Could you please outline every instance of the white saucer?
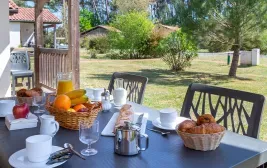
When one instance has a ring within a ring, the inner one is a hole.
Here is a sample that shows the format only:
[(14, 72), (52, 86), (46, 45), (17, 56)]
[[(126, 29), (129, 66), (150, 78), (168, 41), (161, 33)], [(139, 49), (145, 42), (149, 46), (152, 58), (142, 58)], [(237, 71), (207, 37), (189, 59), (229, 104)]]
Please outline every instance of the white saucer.
[(178, 125), (182, 122), (186, 120), (190, 120), (190, 119), (183, 117), (177, 117), (175, 122), (169, 127), (162, 126), (161, 122), (160, 121), (160, 117), (158, 117), (158, 118), (152, 121), (152, 123), (155, 127), (166, 130), (175, 130), (177, 125)]
[[(46, 163), (47, 161), (36, 163), (30, 162), (27, 157), (26, 154), (26, 149), (21, 149), (23, 150), (18, 151), (11, 155), (9, 159), (9, 163), (12, 167), (19, 168), (51, 168), (59, 166), (66, 162), (66, 161), (58, 163), (57, 163), (50, 165), (46, 165)], [(57, 151), (62, 150), (63, 148), (56, 146), (52, 146), (52, 153), (53, 153)]]

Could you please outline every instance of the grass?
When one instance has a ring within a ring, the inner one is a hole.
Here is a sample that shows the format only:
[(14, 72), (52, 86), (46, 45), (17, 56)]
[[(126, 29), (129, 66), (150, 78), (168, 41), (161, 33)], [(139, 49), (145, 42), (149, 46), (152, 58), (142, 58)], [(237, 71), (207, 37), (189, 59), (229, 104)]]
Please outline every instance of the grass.
[[(92, 87), (107, 87), (110, 79), (113, 72), (127, 72), (148, 77), (149, 80), (145, 95), (144, 105), (157, 109), (160, 109), (168, 107), (173, 107), (180, 111), (188, 85), (193, 82), (213, 85), (256, 93), (267, 95), (267, 80), (266, 76), (267, 72), (267, 58), (261, 58), (261, 66), (243, 67), (238, 68), (238, 78), (233, 79), (228, 77), (229, 66), (226, 65), (226, 57), (216, 56), (218, 57), (203, 57), (195, 59), (192, 63), (192, 66), (183, 72), (176, 73), (169, 71), (167, 66), (159, 59), (135, 60), (106, 60), (102, 59), (100, 60), (94, 59), (92, 60), (81, 57), (81, 88)], [(265, 106), (261, 127), (260, 139), (267, 141), (267, 110)]]

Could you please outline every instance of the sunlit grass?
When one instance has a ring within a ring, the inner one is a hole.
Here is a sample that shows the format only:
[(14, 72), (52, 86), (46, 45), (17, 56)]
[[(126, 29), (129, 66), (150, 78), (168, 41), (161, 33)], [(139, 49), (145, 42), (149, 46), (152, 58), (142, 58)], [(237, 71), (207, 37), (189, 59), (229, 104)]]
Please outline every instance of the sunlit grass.
[[(225, 64), (228, 58), (220, 56), (218, 57), (204, 57), (195, 59), (192, 63), (192, 66), (183, 72), (175, 73), (169, 71), (167, 66), (160, 59), (142, 60), (93, 60), (81, 58), (81, 88), (92, 87), (107, 87), (110, 79), (113, 72), (126, 72), (140, 75), (148, 77), (149, 79), (145, 94), (144, 105), (157, 109), (169, 107), (173, 107), (180, 111), (188, 85), (193, 82), (202, 83), (240, 90), (267, 95), (267, 90), (265, 86), (267, 85), (267, 80), (266, 76), (267, 72), (267, 59), (262, 57), (260, 66), (238, 68), (238, 78), (234, 79), (228, 77), (229, 66)], [(267, 141), (267, 122), (266, 107), (265, 107), (262, 121), (260, 138)]]

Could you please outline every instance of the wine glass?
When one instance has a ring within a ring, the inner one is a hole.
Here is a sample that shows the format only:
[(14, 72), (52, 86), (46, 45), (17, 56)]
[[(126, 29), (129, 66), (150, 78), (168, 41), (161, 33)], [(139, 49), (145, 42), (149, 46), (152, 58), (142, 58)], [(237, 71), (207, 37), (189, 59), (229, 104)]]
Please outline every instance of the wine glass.
[(38, 108), (38, 110), (33, 113), (41, 114), (39, 113), (44, 113), (45, 111), (46, 110), (40, 108), (45, 105), (46, 101), (46, 97), (44, 93), (41, 93), (43, 94), (36, 96), (38, 95), (34, 96), (33, 97), (33, 105), (37, 106)]
[(79, 140), (83, 143), (89, 146), (87, 148), (82, 150), (81, 153), (81, 154), (85, 156), (89, 156), (97, 154), (98, 151), (95, 149), (91, 148), (91, 145), (96, 142), (98, 141), (99, 137), (99, 121), (97, 120), (96, 119), (92, 125), (89, 124), (89, 122), (83, 121), (82, 120), (79, 124)]

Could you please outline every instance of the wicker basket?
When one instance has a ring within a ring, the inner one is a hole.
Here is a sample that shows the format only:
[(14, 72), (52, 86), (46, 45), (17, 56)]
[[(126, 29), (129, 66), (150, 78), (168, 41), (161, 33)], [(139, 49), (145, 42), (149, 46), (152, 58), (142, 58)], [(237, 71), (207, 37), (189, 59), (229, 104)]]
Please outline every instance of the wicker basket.
[(51, 115), (55, 116), (55, 119), (59, 124), (62, 127), (73, 130), (79, 130), (79, 122), (83, 121), (84, 122), (89, 123), (87, 124), (92, 125), (98, 114), (101, 111), (102, 107), (101, 103), (100, 102), (92, 104), (88, 103), (84, 103), (85, 106), (89, 109), (88, 112), (71, 112), (60, 109), (55, 108), (53, 107), (51, 102), (50, 101), (50, 97), (56, 95), (49, 95), (47, 96), (46, 107), (47, 111), (49, 111)]
[(31, 97), (17, 97), (18, 102), (21, 104), (21, 103), (25, 103), (29, 105), (27, 106), (32, 106), (33, 98)]
[(217, 133), (211, 134), (193, 134), (182, 132), (177, 129), (176, 130), (176, 131), (181, 137), (183, 141), (185, 146), (192, 149), (197, 150), (205, 151), (214, 150), (220, 145), (221, 140), (223, 137), (225, 133), (225, 131)]

